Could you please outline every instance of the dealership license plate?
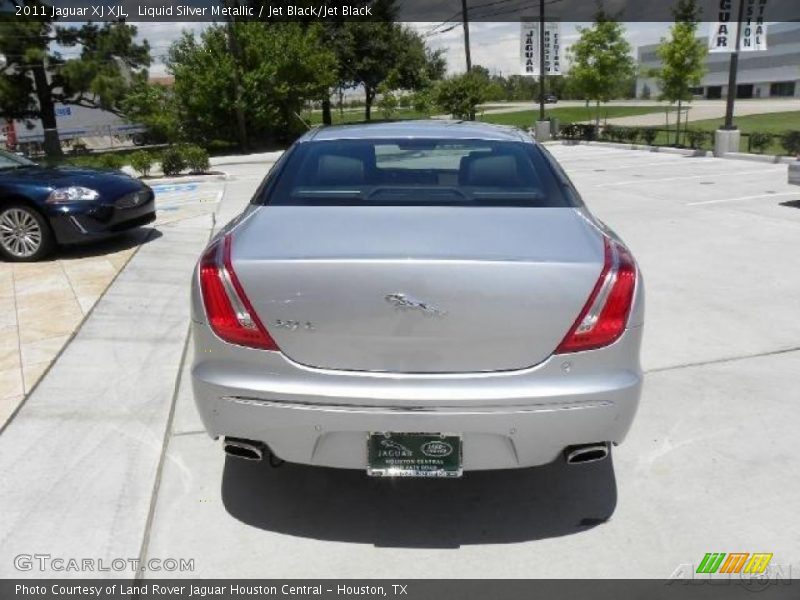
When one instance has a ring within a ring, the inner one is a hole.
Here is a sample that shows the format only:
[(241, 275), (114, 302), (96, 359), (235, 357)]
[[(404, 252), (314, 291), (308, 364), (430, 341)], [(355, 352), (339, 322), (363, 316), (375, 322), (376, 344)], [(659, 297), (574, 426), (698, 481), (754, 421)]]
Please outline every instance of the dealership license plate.
[(449, 434), (374, 432), (369, 434), (367, 442), (367, 475), (378, 477), (460, 477), (462, 473), (462, 440), (460, 435)]

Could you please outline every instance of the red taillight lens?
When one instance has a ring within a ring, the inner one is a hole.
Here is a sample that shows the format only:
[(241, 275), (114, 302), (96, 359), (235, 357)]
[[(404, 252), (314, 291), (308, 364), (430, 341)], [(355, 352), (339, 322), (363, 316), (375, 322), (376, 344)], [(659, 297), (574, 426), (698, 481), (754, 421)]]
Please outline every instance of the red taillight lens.
[(584, 307), (567, 335), (556, 350), (556, 354), (575, 352), (594, 349), (609, 345), (618, 339), (625, 330), (632, 305), (636, 281), (636, 264), (626, 248), (614, 241), (606, 238), (604, 267), (597, 282)]
[(277, 346), (255, 313), (233, 269), (231, 262), (231, 239), (230, 234), (208, 247), (202, 257), (199, 268), (200, 287), (208, 322), (213, 331), (222, 339), (233, 344), (268, 350), (278, 350)]

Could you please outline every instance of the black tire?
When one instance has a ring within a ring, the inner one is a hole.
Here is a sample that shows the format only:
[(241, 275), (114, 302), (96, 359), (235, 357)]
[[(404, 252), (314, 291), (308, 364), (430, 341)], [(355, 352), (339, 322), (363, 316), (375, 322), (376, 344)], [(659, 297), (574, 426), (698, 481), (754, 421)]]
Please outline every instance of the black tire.
[(7, 261), (16, 262), (34, 262), (42, 259), (52, 252), (55, 246), (55, 239), (49, 224), (43, 215), (27, 204), (20, 202), (13, 202), (0, 208), (0, 257)]

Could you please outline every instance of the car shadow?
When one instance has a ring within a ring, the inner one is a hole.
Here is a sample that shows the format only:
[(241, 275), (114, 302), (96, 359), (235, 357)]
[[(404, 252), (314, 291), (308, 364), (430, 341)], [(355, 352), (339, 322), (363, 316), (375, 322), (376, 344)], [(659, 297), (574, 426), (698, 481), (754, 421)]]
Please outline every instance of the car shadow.
[(152, 227), (139, 227), (115, 235), (112, 237), (83, 244), (68, 245), (62, 246), (44, 260), (46, 261), (65, 260), (70, 260), (108, 255), (134, 248), (157, 239), (163, 235), (160, 231)]
[(278, 468), (269, 467), (268, 462), (256, 463), (226, 456), (222, 484), (222, 500), (229, 514), (245, 524), (269, 531), (322, 540), (373, 544), (380, 547), (457, 548), (461, 545), (522, 542), (579, 533), (607, 521), (616, 509), (617, 495), (612, 458), (591, 464), (567, 466), (562, 459), (537, 468), (466, 473), (463, 478), (454, 480), (370, 479), (361, 471), (311, 467), (287, 463)]

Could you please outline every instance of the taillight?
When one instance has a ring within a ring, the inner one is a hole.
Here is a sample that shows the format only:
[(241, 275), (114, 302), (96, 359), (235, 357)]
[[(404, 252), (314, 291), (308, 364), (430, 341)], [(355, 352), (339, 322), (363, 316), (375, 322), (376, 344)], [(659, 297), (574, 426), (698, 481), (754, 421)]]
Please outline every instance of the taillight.
[(278, 350), (277, 346), (255, 313), (235, 273), (231, 263), (231, 236), (228, 234), (210, 246), (203, 255), (200, 262), (199, 273), (201, 291), (208, 322), (213, 331), (223, 340), (238, 345), (268, 350)]
[(632, 305), (636, 281), (636, 264), (627, 249), (615, 241), (604, 238), (605, 254), (604, 267), (594, 288), (580, 314), (567, 335), (556, 350), (556, 354), (575, 352), (594, 349), (609, 345), (618, 339), (625, 330)]

